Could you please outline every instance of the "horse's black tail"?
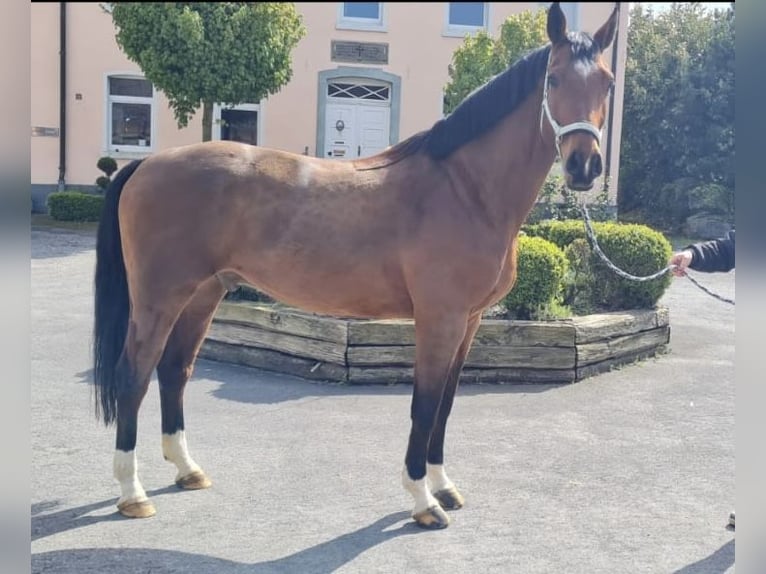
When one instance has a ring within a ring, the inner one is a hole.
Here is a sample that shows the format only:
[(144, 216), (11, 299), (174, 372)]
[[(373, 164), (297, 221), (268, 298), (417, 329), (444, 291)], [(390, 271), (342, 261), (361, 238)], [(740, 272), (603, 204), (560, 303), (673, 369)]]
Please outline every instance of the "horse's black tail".
[(119, 171), (108, 187), (97, 233), (95, 283), (95, 318), (93, 348), (95, 401), (96, 417), (108, 425), (115, 421), (117, 414), (117, 397), (122, 378), (117, 370), (126, 337), (130, 310), (127, 278), (122, 249), (118, 213), (120, 197), (125, 184), (143, 160), (135, 160)]

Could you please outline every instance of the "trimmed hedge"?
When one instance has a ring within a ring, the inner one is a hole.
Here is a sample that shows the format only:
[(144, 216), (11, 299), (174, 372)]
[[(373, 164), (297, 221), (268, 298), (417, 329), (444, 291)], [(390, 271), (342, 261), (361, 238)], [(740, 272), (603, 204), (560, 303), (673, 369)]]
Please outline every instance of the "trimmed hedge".
[[(586, 257), (582, 242), (575, 244), (576, 240), (588, 241), (584, 222), (576, 220), (561, 221), (548, 221), (526, 226), (524, 230), (527, 234), (549, 240), (563, 250), (569, 248), (568, 259), (580, 285), (586, 286), (589, 293), (585, 293), (568, 278), (569, 284), (565, 289), (567, 293), (563, 303), (571, 305), (578, 297), (595, 309), (615, 310), (653, 308), (670, 284), (673, 277), (668, 273), (651, 281), (640, 282), (622, 278), (609, 268), (590, 247), (590, 255)], [(593, 228), (601, 249), (614, 265), (626, 272), (639, 277), (653, 274), (664, 268), (672, 254), (672, 246), (662, 234), (645, 225), (610, 222), (593, 222)]]
[(559, 301), (562, 291), (562, 283), (568, 267), (564, 254), (556, 245), (543, 238), (522, 235), (518, 237), (517, 258), (517, 278), (513, 287), (503, 300), (503, 305), (509, 314), (515, 318), (524, 320), (533, 318), (541, 308), (553, 306)]
[(100, 218), (104, 203), (104, 196), (73, 191), (55, 192), (49, 195), (47, 201), (49, 213), (53, 219), (61, 221), (90, 222), (98, 222)]
[[(586, 237), (585, 223), (581, 220), (548, 220), (533, 224), (525, 225), (521, 229), (530, 236), (540, 237), (544, 238), (553, 243), (563, 250), (576, 239)], [(597, 224), (594, 229), (599, 237)]]

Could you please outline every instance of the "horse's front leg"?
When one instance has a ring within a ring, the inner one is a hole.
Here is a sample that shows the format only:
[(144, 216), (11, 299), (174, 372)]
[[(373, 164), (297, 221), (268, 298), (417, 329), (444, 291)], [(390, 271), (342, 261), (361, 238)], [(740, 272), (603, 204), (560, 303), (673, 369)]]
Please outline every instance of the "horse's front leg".
[(481, 321), (481, 313), (470, 317), (464, 338), (459, 347), (449, 373), (436, 421), (431, 437), (427, 457), (427, 480), (430, 490), (442, 507), (447, 510), (455, 510), (461, 508), (464, 504), (464, 499), (454, 484), (447, 475), (444, 466), (444, 445), (446, 424), (451, 411), (463, 366)]
[(429, 488), (426, 476), (426, 465), (429, 445), (450, 371), (467, 329), (467, 314), (438, 312), (428, 313), (420, 312), (415, 317), (416, 342), (415, 379), (411, 409), (411, 430), (402, 478), (404, 487), (413, 496), (415, 505), (411, 515), (419, 525), (426, 528), (443, 528), (449, 525), (449, 518)]

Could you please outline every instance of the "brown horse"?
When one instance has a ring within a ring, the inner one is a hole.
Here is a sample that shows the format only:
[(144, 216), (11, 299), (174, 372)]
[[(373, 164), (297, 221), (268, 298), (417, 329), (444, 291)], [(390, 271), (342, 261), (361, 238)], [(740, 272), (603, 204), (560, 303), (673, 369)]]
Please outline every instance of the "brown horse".
[(592, 36), (569, 31), (557, 2), (548, 11), (547, 31), (550, 41), (471, 94), (448, 118), (373, 157), (344, 163), (230, 142), (208, 142), (164, 151), (123, 168), (110, 187), (98, 233), (95, 285), (95, 364), (96, 412), (107, 425), (117, 421), (114, 474), (122, 489), (117, 508), (126, 517), (147, 517), (156, 513), (138, 478), (135, 452), (138, 410), (156, 367), (161, 400), (163, 455), (177, 467), (176, 485), (186, 489), (206, 488), (211, 483), (189, 454), (184, 433), (183, 393), (210, 322), (226, 291), (244, 282), (287, 304), (320, 314), (365, 318), (413, 318), (416, 331), (416, 358), (409, 441), (402, 480), (414, 499), (413, 519), (423, 527), (442, 528), (450, 522), (445, 510), (461, 508), (464, 499), (443, 470), (445, 428), (463, 364), (485, 309), (507, 294), (515, 281), (517, 234), (558, 154), (571, 189), (588, 190), (601, 172), (600, 135), (613, 78), (601, 55), (615, 35), (616, 13)]

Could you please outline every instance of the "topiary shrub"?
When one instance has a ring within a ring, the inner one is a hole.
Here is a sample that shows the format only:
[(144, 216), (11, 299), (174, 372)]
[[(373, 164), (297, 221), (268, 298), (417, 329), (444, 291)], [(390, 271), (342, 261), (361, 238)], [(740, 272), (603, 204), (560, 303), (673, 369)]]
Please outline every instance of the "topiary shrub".
[(97, 168), (101, 171), (105, 173), (106, 177), (111, 178), (112, 174), (117, 171), (118, 167), (116, 160), (108, 156), (100, 157), (97, 163)]
[[(669, 272), (654, 280), (641, 282), (622, 278), (609, 268), (589, 246), (591, 256), (585, 260), (581, 243), (578, 248), (570, 249), (570, 262), (575, 264), (574, 274), (579, 273), (578, 283), (588, 285), (591, 293), (587, 294), (573, 286), (565, 287), (565, 303), (574, 305), (574, 299), (579, 297), (579, 305), (605, 311), (648, 308), (653, 308), (670, 284), (672, 278)], [(645, 225), (610, 222), (593, 222), (593, 229), (601, 249), (614, 265), (631, 275), (644, 276), (654, 274), (665, 267), (672, 253), (672, 246), (662, 234)], [(547, 221), (525, 227), (525, 232), (532, 236), (544, 238), (556, 244), (560, 249), (565, 250), (578, 239), (588, 240), (584, 222), (575, 220)], [(579, 249), (579, 263), (574, 261), (574, 249)]]
[(504, 299), (502, 304), (510, 317), (523, 320), (541, 319), (543, 315), (550, 316), (552, 310), (557, 310), (559, 315), (563, 310), (558, 305), (562, 289), (562, 281), (567, 271), (567, 262), (562, 251), (554, 244), (542, 238), (522, 235), (518, 237), (517, 252), (517, 278), (514, 286)]
[(104, 176), (99, 176), (96, 180), (96, 184), (101, 192), (105, 192), (111, 180), (112, 174), (117, 171), (118, 167), (116, 160), (107, 156), (103, 156), (97, 162), (97, 168), (105, 174)]
[(47, 201), (48, 209), (49, 213), (53, 219), (60, 221), (91, 222), (99, 221), (105, 198), (101, 195), (90, 194), (74, 191), (68, 191), (66, 192), (56, 192), (49, 195)]

